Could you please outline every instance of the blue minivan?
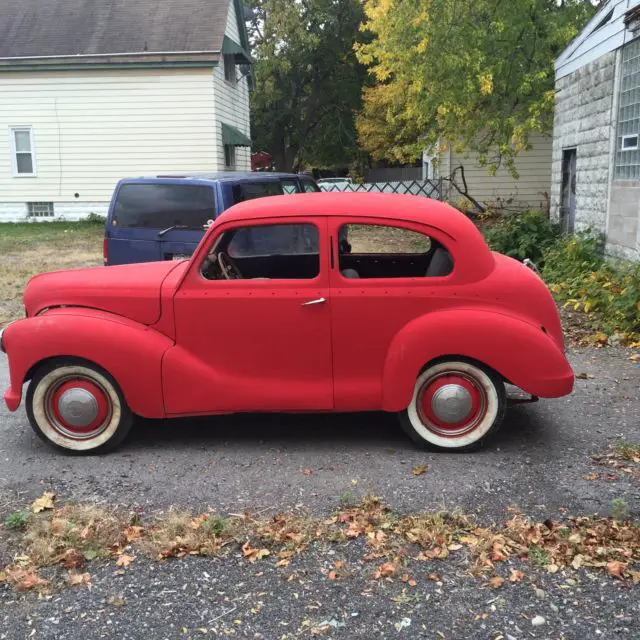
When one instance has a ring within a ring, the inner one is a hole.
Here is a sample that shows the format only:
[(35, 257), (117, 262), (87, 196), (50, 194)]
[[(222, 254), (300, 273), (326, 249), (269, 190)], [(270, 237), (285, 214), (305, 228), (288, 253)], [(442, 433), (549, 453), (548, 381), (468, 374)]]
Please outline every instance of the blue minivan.
[(105, 228), (104, 251), (104, 265), (110, 265), (182, 259), (193, 253), (208, 226), (227, 209), (242, 201), (266, 196), (320, 191), (318, 185), (308, 176), (282, 173), (238, 172), (216, 172), (218, 173), (129, 178), (121, 180), (117, 184), (110, 204)]

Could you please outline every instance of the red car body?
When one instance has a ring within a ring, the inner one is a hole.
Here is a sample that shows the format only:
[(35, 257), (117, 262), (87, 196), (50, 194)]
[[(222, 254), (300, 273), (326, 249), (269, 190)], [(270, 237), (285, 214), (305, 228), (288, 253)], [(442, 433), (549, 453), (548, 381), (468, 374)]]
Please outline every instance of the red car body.
[[(236, 412), (403, 411), (411, 404), (419, 374), (430, 363), (449, 358), (472, 362), (534, 396), (556, 397), (571, 393), (574, 376), (564, 354), (563, 336), (556, 306), (544, 283), (531, 269), (512, 259), (490, 251), (478, 230), (465, 216), (446, 204), (418, 197), (376, 194), (308, 194), (255, 200), (232, 207), (211, 226), (191, 260), (64, 271), (34, 277), (27, 286), (24, 297), (27, 317), (6, 327), (1, 341), (10, 361), (10, 386), (4, 397), (10, 411), (18, 409), (24, 384), (46, 363), (69, 357), (96, 365), (116, 382), (131, 412), (149, 419)], [(311, 279), (205, 279), (201, 265), (224, 234), (239, 228), (283, 224), (312, 225), (317, 228), (319, 273)], [(424, 234), (449, 252), (454, 266), (448, 275), (432, 277), (348, 278), (338, 269), (339, 236), (343, 225), (384, 225)]]

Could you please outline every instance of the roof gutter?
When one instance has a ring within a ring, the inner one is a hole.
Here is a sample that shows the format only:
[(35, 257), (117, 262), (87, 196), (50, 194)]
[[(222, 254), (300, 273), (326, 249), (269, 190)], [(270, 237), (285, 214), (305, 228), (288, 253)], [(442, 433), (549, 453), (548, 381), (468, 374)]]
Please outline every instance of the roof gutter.
[(221, 55), (221, 50), (212, 50), (210, 51), (171, 52), (141, 52), (119, 53), (37, 56), (0, 58), (0, 69), (8, 69), (26, 66), (31, 68), (38, 67), (47, 67), (51, 65), (84, 65), (127, 64), (131, 63), (140, 64), (203, 63), (217, 63)]

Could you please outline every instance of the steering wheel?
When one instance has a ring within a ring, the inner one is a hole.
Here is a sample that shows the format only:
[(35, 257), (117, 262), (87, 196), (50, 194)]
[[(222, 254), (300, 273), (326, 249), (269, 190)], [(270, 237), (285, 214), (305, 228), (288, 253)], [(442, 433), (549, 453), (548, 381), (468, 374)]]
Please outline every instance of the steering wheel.
[(218, 263), (222, 273), (227, 280), (236, 279), (243, 279), (243, 275), (237, 267), (226, 253), (220, 250), (217, 257)]

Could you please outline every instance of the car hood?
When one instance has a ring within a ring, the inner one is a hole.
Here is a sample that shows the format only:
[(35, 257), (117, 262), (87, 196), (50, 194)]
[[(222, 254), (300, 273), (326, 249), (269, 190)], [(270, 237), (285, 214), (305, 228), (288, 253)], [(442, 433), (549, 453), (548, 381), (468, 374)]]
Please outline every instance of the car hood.
[(25, 291), (24, 300), (27, 315), (32, 316), (50, 307), (71, 306), (79, 306), (107, 311), (147, 325), (153, 324), (159, 320), (161, 311), (161, 287), (164, 279), (183, 262), (158, 262), (63, 271), (41, 274), (31, 279)]

